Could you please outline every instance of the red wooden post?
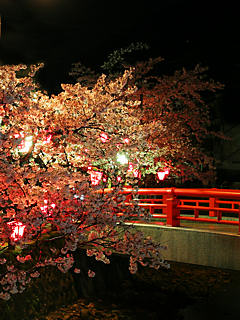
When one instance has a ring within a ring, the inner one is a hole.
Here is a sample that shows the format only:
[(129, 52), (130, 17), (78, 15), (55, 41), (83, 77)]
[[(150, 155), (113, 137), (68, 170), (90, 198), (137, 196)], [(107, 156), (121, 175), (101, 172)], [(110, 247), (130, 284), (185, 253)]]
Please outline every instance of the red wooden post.
[[(167, 207), (167, 223), (166, 221), (167, 226), (174, 226), (176, 227), (180, 226), (180, 220), (177, 219), (177, 218), (179, 215), (179, 209), (177, 209), (177, 200), (174, 194), (173, 194), (168, 198), (166, 199)], [(172, 194), (174, 192), (173, 190)]]
[[(218, 211), (215, 211), (215, 216), (216, 216), (218, 221), (222, 220), (222, 213), (219, 209)], [(217, 200), (219, 200), (217, 197), (215, 200), (215, 207), (218, 208), (220, 207), (219, 203), (217, 203)]]
[[(132, 192), (129, 191), (130, 192), (126, 192), (125, 197), (125, 203), (131, 203), (129, 202), (133, 199), (132, 195)], [(130, 190), (132, 191), (132, 189)]]
[(238, 212), (239, 216), (239, 221), (238, 228), (239, 226), (238, 233), (239, 235), (240, 233), (240, 205), (239, 208), (239, 214)]
[(194, 217), (197, 218), (199, 217), (199, 209), (194, 209)]
[[(166, 201), (168, 197), (168, 195), (164, 195), (166, 194), (162, 195), (162, 203), (167, 205), (167, 202)], [(162, 211), (162, 213), (167, 215), (167, 208), (163, 208)]]
[[(216, 206), (216, 198), (212, 197), (210, 197), (209, 200), (209, 207), (215, 208)], [(209, 216), (211, 217), (215, 217), (217, 216), (217, 212), (213, 210), (209, 210)]]
[[(150, 206), (150, 214), (153, 215), (155, 211), (153, 206)], [(154, 204), (154, 200), (151, 200), (151, 204)]]

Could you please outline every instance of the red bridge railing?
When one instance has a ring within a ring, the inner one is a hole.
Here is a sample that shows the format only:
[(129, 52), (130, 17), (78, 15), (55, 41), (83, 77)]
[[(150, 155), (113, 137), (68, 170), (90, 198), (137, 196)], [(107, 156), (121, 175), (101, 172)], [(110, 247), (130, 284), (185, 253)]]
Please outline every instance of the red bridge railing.
[[(180, 226), (181, 221), (187, 221), (206, 222), (212, 224), (219, 224), (238, 225), (240, 230), (240, 190), (218, 189), (200, 189), (170, 188), (139, 188), (135, 194), (134, 199), (138, 201), (138, 205), (149, 210), (153, 221), (165, 221), (166, 225), (176, 227)], [(126, 203), (131, 203), (131, 188), (125, 188), (123, 192), (126, 196)]]

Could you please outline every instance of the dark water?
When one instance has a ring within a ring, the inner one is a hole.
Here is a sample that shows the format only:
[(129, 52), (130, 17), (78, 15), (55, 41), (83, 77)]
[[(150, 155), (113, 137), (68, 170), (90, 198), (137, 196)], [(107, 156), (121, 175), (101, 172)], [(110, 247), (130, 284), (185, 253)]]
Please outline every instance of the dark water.
[[(228, 320), (235, 319), (240, 310), (240, 306), (238, 302), (238, 297), (240, 293), (240, 272), (204, 267), (193, 265), (177, 263), (172, 263), (170, 271), (164, 269), (156, 271), (150, 269), (141, 268), (136, 276), (124, 277), (123, 271), (126, 266), (123, 261), (118, 265), (114, 265), (107, 277), (100, 272), (100, 279), (97, 273), (96, 280), (86, 280), (85, 285), (85, 290), (82, 286), (82, 281), (78, 281), (76, 275), (76, 283), (79, 283), (79, 292), (80, 296), (84, 293), (85, 298), (82, 298), (72, 305), (59, 309), (54, 313), (52, 313), (45, 319), (50, 320), (63, 319), (68, 315), (75, 316), (83, 311), (86, 315), (86, 319), (115, 319), (184, 320), (213, 319)], [(114, 275), (114, 280), (111, 284), (112, 275)]]

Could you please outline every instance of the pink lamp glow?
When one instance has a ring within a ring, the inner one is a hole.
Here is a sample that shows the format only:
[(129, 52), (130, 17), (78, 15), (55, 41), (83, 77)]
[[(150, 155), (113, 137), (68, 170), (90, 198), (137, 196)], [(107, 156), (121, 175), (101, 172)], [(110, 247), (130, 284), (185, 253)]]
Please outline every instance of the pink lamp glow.
[(124, 138), (123, 141), (124, 144), (129, 144), (130, 141), (129, 138)]
[(165, 168), (164, 171), (161, 171), (157, 172), (157, 176), (160, 181), (163, 181), (170, 172), (171, 171), (167, 168)]
[(44, 138), (43, 144), (49, 144), (50, 143), (52, 138), (52, 134), (49, 135)]
[(98, 185), (100, 183), (101, 179), (102, 179), (103, 173), (98, 171), (91, 171), (90, 174), (91, 184), (94, 185)]
[(11, 228), (12, 229), (12, 233), (11, 233), (10, 237), (13, 241), (17, 241), (21, 239), (23, 237), (24, 231), (26, 227), (26, 226), (20, 222), (12, 221), (7, 223)]
[(101, 141), (104, 143), (108, 141), (109, 140), (109, 136), (105, 133), (101, 133), (100, 136)]

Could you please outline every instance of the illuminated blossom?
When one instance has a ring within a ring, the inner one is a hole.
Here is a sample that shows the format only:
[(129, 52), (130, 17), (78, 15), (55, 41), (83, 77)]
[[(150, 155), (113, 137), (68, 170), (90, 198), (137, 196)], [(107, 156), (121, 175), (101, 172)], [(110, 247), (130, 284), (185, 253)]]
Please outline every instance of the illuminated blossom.
[(138, 169), (134, 168), (133, 162), (132, 164), (130, 161), (129, 165), (127, 173), (128, 171), (128, 173), (132, 173), (132, 175), (136, 178), (141, 178), (141, 173)]
[(28, 153), (31, 148), (33, 144), (33, 136), (27, 136), (27, 137), (22, 140), (22, 141), (18, 146), (19, 151), (23, 153)]
[(95, 277), (95, 272), (93, 272), (93, 271), (89, 269), (88, 272), (88, 277), (92, 278)]
[(55, 209), (56, 205), (55, 203), (51, 203), (49, 206), (48, 201), (47, 199), (44, 199), (44, 205), (40, 207), (40, 208), (42, 212), (42, 213), (46, 214), (50, 214), (52, 213), (52, 209)]
[(80, 269), (76, 268), (74, 269), (74, 273), (79, 274), (80, 273)]
[(101, 133), (100, 136), (101, 141), (104, 143), (108, 141), (109, 140), (109, 136), (105, 133)]
[(43, 141), (43, 144), (49, 144), (51, 141), (52, 137), (51, 133), (50, 135), (46, 136)]
[(129, 138), (124, 138), (123, 141), (124, 144), (129, 144), (130, 141)]

